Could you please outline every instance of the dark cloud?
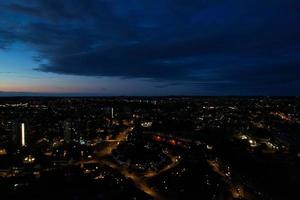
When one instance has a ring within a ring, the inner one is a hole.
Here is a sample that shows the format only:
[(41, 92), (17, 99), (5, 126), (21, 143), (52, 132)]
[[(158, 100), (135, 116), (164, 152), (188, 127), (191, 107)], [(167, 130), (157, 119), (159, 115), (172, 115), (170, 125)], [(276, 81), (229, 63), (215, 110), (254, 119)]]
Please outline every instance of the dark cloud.
[(158, 87), (181, 84), (195, 84), (217, 93), (227, 92), (240, 94), (244, 93), (274, 91), (278, 88), (287, 88), (291, 91), (299, 91), (300, 63), (299, 57), (300, 51), (300, 23), (300, 2), (291, 0), (281, 1), (277, 0), (267, 1), (252, 0), (239, 1), (229, 0), (217, 0), (213, 1), (199, 0), (186, 1), (174, 0), (157, 1), (143, 0), (114, 1), (106, 0), (91, 0), (63, 1), (41, 0), (20, 1), (15, 0), (0, 4), (0, 8), (2, 20), (11, 21), (11, 15), (22, 22), (12, 29), (7, 29), (7, 23), (0, 23), (0, 48), (4, 47), (13, 42), (21, 42), (31, 46), (39, 53), (39, 58), (34, 59), (41, 64), (36, 70), (60, 74), (133, 78), (147, 78), (162, 82)]

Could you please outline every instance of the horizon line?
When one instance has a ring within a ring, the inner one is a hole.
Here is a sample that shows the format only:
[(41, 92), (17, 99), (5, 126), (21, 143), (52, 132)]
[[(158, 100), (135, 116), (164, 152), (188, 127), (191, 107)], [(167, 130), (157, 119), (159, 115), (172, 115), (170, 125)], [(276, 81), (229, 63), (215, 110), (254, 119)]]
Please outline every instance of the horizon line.
[(100, 97), (104, 98), (106, 97), (110, 98), (115, 97), (300, 97), (300, 95), (282, 95), (278, 94), (274, 95), (244, 94), (212, 94), (208, 95), (202, 94), (204, 95), (194, 94), (177, 94), (155, 95), (137, 95), (139, 94), (132, 95), (122, 94), (118, 95), (114, 94), (110, 94), (88, 93), (67, 93), (45, 92), (26, 92), (4, 91), (0, 91), (0, 98), (8, 97), (62, 97)]

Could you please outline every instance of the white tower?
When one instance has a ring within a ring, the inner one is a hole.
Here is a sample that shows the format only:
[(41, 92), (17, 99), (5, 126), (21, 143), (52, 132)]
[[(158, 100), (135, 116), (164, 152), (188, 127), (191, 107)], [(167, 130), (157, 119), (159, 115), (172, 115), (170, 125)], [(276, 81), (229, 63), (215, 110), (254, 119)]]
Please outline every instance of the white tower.
[(26, 146), (25, 137), (25, 125), (23, 122), (21, 125), (21, 143), (23, 147)]

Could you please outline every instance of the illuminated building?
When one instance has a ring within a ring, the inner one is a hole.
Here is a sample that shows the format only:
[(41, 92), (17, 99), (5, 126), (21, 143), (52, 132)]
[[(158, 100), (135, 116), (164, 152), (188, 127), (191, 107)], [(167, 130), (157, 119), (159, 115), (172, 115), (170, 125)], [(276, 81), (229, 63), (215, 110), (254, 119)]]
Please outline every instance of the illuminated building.
[(23, 122), (21, 125), (21, 142), (22, 146), (26, 146), (25, 137), (25, 125)]
[(64, 140), (66, 144), (69, 144), (73, 142), (79, 142), (80, 140), (80, 134), (78, 132), (78, 123), (76, 120), (75, 122), (70, 120), (65, 120), (63, 124), (63, 132)]
[(72, 140), (72, 131), (71, 122), (67, 120), (67, 121), (64, 122), (63, 126), (64, 140), (66, 144), (70, 144)]
[(25, 157), (23, 161), (23, 163), (29, 164), (34, 162), (35, 161), (35, 157), (31, 156), (33, 155), (29, 155)]
[(28, 127), (24, 124), (26, 123), (15, 122), (14, 125), (14, 130), (12, 136), (12, 144), (14, 148), (15, 149), (19, 149), (20, 147), (24, 147), (28, 144), (26, 143), (27, 137)]

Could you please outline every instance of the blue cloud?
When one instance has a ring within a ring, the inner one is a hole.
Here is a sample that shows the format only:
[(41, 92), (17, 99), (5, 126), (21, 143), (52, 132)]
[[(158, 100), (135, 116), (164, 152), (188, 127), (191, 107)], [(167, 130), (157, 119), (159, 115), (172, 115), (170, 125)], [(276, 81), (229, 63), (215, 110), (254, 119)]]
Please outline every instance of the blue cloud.
[(300, 5), (298, 1), (288, 0), (284, 1), (276, 0), (270, 1), (248, 0), (243, 1), (227, 0), (217, 0), (213, 1), (199, 0), (186, 1), (174, 0), (157, 1), (143, 0), (113, 1), (81, 0), (73, 1), (69, 0), (63, 1), (40, 0), (20, 1), (15, 0), (0, 4), (1, 18), (5, 21), (12, 23), (14, 19), (21, 22), (18, 26), (8, 29), (6, 23), (0, 23), (0, 49), (5, 47), (14, 42), (25, 43), (38, 51), (41, 60), (47, 61), (40, 64), (36, 70), (50, 73), (106, 77), (145, 78), (163, 82), (163, 85), (196, 84), (220, 94), (226, 91), (231, 94), (253, 93), (257, 91), (275, 93), (277, 88), (287, 89), (290, 93), (296, 94), (299, 89), (300, 69), (299, 65), (300, 41), (299, 33)]

